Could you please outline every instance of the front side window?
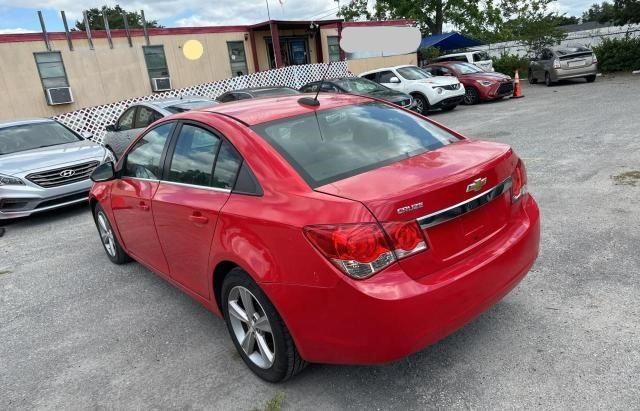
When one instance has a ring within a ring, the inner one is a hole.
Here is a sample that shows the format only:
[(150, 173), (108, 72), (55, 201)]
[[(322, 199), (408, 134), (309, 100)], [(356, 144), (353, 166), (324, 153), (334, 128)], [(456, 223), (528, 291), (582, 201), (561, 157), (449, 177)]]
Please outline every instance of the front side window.
[(52, 122), (36, 123), (0, 128), (0, 155), (8, 154), (40, 148), (70, 143), (77, 143), (83, 139), (59, 123), (51, 121)]
[(216, 135), (207, 130), (193, 125), (184, 124), (179, 133), (171, 163), (168, 177), (168, 181), (186, 184), (208, 187), (212, 186), (212, 176), (214, 163), (220, 140)]
[(156, 78), (165, 78), (169, 77), (169, 73), (165, 55), (164, 46), (160, 45), (158, 46), (143, 46), (144, 55), (147, 68), (150, 80)]
[(340, 49), (339, 40), (338, 36), (328, 36), (327, 38), (329, 58), (329, 61), (333, 62), (340, 61)]
[(240, 41), (234, 41), (232, 42), (227, 42), (230, 63), (231, 69), (232, 77), (246, 75), (248, 74), (247, 62), (245, 53), (244, 42)]
[(139, 140), (127, 155), (124, 171), (124, 176), (147, 179), (159, 180), (161, 175), (161, 160), (165, 145), (174, 128), (174, 123), (165, 123), (149, 131), (144, 137)]
[(341, 107), (253, 126), (253, 130), (262, 136), (280, 152), (307, 182), (312, 187), (322, 186), (358, 174), (459, 141), (458, 138), (439, 127), (415, 115), (389, 105), (377, 102)]
[(134, 123), (136, 108), (138, 108), (134, 106), (125, 111), (121, 116), (118, 121), (118, 130), (129, 130), (134, 128)]
[(46, 89), (50, 88), (65, 87), (69, 87), (68, 78), (67, 80), (66, 72), (62, 58), (61, 53), (56, 51), (57, 52), (42, 52), (34, 53), (39, 75), (41, 79), (43, 87)]
[(391, 80), (393, 77), (397, 77), (396, 74), (391, 71), (382, 71), (384, 72), (380, 72), (379, 78), (379, 82), (382, 83), (391, 83)]
[(398, 73), (404, 78), (408, 80), (420, 80), (430, 78), (431, 76), (430, 74), (416, 66), (410, 66), (397, 69)]
[(162, 117), (159, 113), (149, 108), (144, 106), (140, 106), (137, 112), (135, 124), (135, 128), (145, 128), (147, 127), (158, 119)]

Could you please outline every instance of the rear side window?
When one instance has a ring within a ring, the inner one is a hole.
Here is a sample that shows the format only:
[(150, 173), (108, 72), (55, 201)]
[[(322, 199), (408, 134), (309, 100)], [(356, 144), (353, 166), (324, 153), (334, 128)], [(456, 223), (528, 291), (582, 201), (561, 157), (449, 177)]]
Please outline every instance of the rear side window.
[(376, 77), (377, 73), (370, 73), (372, 74), (363, 75), (362, 77), (369, 80), (374, 81), (376, 81)]
[(173, 130), (174, 123), (167, 123), (154, 128), (135, 144), (134, 148), (128, 153), (124, 170), (124, 176), (148, 179), (159, 180), (161, 173), (161, 166), (160, 164), (165, 145)]
[(239, 169), (243, 159), (240, 156), (230, 143), (223, 141), (215, 166), (212, 186), (215, 187), (225, 189), (231, 189), (235, 181)]
[(147, 127), (158, 119), (162, 117), (158, 113), (151, 109), (140, 105), (137, 112), (135, 124), (135, 128), (145, 128)]
[(473, 54), (473, 58), (474, 62), (482, 61), (486, 61), (490, 60), (490, 59), (489, 55), (485, 52), (479, 52)]
[(330, 183), (453, 143), (459, 141), (455, 136), (419, 117), (388, 105), (376, 102), (342, 107), (258, 125), (252, 128), (261, 135), (281, 153), (308, 183), (313, 188)]
[(213, 167), (220, 140), (216, 135), (204, 129), (186, 124), (181, 127), (176, 144), (169, 171), (168, 180), (174, 182), (202, 186), (211, 186)]

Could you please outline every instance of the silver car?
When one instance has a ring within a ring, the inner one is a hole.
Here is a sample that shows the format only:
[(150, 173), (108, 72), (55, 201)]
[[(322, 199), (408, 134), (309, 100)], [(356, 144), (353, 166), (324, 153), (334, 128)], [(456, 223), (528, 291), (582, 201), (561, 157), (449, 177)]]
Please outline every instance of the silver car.
[(121, 156), (134, 138), (145, 128), (159, 119), (176, 113), (208, 107), (217, 103), (213, 100), (203, 97), (187, 97), (179, 99), (162, 99), (136, 104), (131, 106), (121, 114), (115, 124), (106, 127), (107, 133), (104, 138), (103, 143), (105, 147), (111, 151), (117, 159)]
[(591, 49), (583, 46), (576, 46), (572, 47), (559, 47), (551, 49), (549, 48), (544, 49), (530, 61), (528, 75), (528, 79), (531, 84), (535, 84), (539, 81), (544, 81), (547, 86), (551, 86), (561, 80), (577, 78), (585, 78), (587, 82), (591, 82), (595, 81), (597, 73), (597, 58)]
[(112, 155), (103, 147), (89, 140), (54, 120), (46, 119), (29, 120), (0, 123), (0, 220), (28, 216), (35, 213), (86, 201), (91, 185), (90, 175), (97, 166), (107, 161), (113, 161)]

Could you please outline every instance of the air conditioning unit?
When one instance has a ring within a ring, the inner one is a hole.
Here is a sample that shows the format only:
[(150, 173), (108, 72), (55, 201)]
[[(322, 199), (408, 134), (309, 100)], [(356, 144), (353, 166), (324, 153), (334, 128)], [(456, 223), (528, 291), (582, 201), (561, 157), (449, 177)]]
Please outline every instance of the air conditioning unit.
[(171, 90), (171, 81), (169, 77), (163, 77), (161, 78), (152, 78), (153, 91), (158, 92), (163, 91), (167, 91)]
[(51, 105), (69, 104), (74, 102), (72, 92), (70, 87), (59, 87), (57, 88), (47, 88), (46, 93), (48, 104)]

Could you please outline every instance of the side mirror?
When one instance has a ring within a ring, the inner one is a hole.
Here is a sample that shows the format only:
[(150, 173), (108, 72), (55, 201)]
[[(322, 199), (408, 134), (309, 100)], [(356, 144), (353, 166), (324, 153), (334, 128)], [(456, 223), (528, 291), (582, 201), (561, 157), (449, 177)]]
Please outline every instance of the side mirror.
[(109, 161), (102, 164), (96, 168), (93, 172), (90, 177), (92, 181), (97, 182), (104, 182), (109, 181), (114, 179), (116, 175), (113, 162)]
[(117, 131), (117, 128), (115, 124), (111, 124), (113, 125), (107, 125), (105, 129), (109, 132), (113, 132)]
[(83, 132), (82, 134), (81, 132), (81, 137), (85, 139), (86, 140), (90, 140), (94, 137), (93, 133), (87, 132)]
[(396, 84), (400, 83), (400, 79), (397, 77), (394, 76), (390, 78), (389, 82), (392, 83)]

